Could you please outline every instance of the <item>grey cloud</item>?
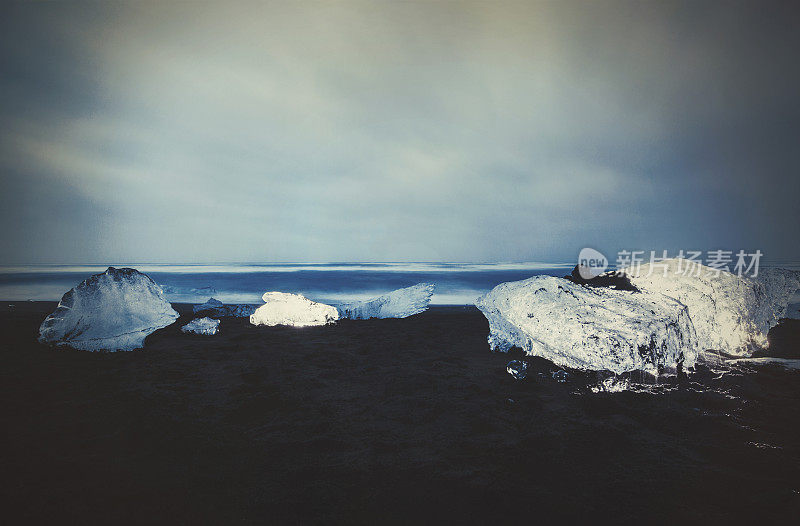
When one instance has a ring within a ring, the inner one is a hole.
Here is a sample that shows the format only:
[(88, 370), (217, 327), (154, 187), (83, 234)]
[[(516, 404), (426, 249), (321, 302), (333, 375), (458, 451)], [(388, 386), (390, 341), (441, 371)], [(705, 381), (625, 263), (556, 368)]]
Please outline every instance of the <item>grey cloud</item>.
[[(5, 103), (0, 113), (6, 133), (0, 144), (4, 207), (3, 262), (446, 260), (502, 261), (568, 259), (586, 244), (602, 249), (759, 248), (777, 258), (800, 257), (791, 228), (800, 221), (796, 154), (798, 105), (796, 13), (744, 3), (563, 2), (559, 3), (277, 3), (267, 4), (17, 4), (3, 23), (0, 89)], [(23, 215), (14, 202), (31, 202)]]

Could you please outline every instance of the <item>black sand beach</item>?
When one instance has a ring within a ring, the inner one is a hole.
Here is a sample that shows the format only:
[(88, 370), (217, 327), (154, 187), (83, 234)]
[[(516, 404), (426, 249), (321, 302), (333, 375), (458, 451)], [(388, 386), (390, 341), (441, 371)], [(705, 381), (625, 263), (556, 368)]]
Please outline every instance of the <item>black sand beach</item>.
[[(658, 393), (592, 394), (587, 388), (594, 375), (572, 374), (566, 384), (553, 381), (549, 362), (534, 359), (528, 381), (516, 381), (504, 370), (510, 355), (490, 353), (486, 344), (487, 322), (473, 307), (435, 307), (413, 318), (340, 322), (334, 326), (301, 329), (252, 327), (246, 319), (223, 319), (218, 336), (183, 335), (178, 328), (192, 318), (190, 305), (175, 305), (182, 315), (177, 323), (148, 337), (144, 350), (125, 353), (92, 353), (50, 348), (36, 343), (37, 327), (56, 304), (47, 302), (0, 303), (2, 454), (0, 460), (4, 516), (7, 524), (57, 523), (245, 523), (270, 524), (519, 523), (781, 523), (794, 522), (800, 514), (800, 373), (769, 364), (720, 375), (703, 368), (680, 386), (674, 378)], [(775, 355), (798, 358), (799, 321), (773, 329)]]

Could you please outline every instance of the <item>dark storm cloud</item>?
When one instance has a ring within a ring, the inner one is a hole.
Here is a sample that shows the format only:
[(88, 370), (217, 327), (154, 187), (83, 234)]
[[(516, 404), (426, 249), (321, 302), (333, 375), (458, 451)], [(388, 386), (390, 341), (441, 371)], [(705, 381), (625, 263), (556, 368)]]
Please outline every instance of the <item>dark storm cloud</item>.
[(760, 248), (774, 258), (797, 258), (798, 134), (797, 13), (788, 8), (747, 3), (480, 3), (449, 3), (189, 4), (17, 4), (3, 19), (0, 87), (4, 136), (0, 140), (4, 262), (362, 260), (547, 260), (572, 258), (585, 244), (613, 253), (620, 249)]

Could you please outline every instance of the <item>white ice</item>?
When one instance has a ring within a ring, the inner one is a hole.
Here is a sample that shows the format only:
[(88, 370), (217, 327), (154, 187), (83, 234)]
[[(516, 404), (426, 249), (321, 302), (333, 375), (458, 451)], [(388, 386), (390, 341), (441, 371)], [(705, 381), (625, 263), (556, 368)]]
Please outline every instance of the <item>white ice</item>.
[(772, 309), (774, 317), (781, 318), (800, 319), (800, 271), (777, 268), (762, 268), (755, 279), (764, 285), (766, 293), (773, 303)]
[(310, 300), (301, 295), (281, 292), (266, 292), (262, 298), (265, 304), (257, 308), (250, 318), (250, 322), (255, 325), (263, 325), (270, 326), (283, 325), (300, 327), (309, 326), (323, 325), (335, 322), (339, 317), (339, 313), (335, 307)]
[(218, 328), (220, 324), (220, 321), (212, 318), (205, 317), (195, 319), (182, 327), (181, 331), (185, 333), (191, 333), (203, 335), (214, 335), (218, 332)]
[(178, 314), (164, 298), (161, 288), (148, 276), (134, 269), (109, 267), (105, 272), (91, 276), (63, 295), (55, 311), (47, 317), (41, 325), (39, 340), (44, 343), (67, 345), (79, 350), (98, 351), (131, 350), (142, 347), (145, 337), (156, 330), (171, 324), (178, 318)]
[(762, 268), (755, 279), (723, 271), (718, 273), (708, 267), (696, 263), (690, 268), (688, 260), (675, 258), (658, 263), (643, 265), (637, 273), (629, 268), (624, 271), (643, 293), (660, 294), (673, 298), (686, 306), (698, 338), (699, 351), (714, 350), (737, 356), (749, 356), (754, 350), (768, 347), (767, 333), (784, 315), (791, 296), (800, 288), (800, 272), (781, 269)]
[(340, 318), (358, 319), (381, 318), (403, 318), (423, 312), (428, 308), (435, 285), (427, 283), (420, 283), (409, 287), (396, 290), (367, 301), (355, 302), (343, 304), (337, 306)]
[(642, 267), (635, 272), (631, 269), (623, 270), (640, 292), (578, 285), (561, 278), (539, 276), (522, 281), (501, 284), (475, 303), (488, 319), (490, 327), (489, 343), (492, 349), (504, 351), (516, 345), (531, 355), (544, 357), (559, 365), (583, 369), (608, 370), (617, 373), (634, 370), (657, 371), (660, 367), (691, 366), (704, 351), (721, 351), (727, 355), (745, 357), (768, 345), (767, 333), (787, 312), (787, 304), (800, 287), (800, 272), (781, 269), (762, 269), (756, 278), (743, 277), (697, 264), (689, 269), (687, 260), (673, 259)]
[(618, 373), (634, 370), (656, 371), (661, 367), (675, 368), (679, 363), (692, 367), (696, 358), (696, 336), (685, 306), (671, 298), (658, 294), (643, 294), (606, 288), (585, 287), (561, 278), (549, 276), (536, 276), (526, 280), (501, 284), (475, 302), (490, 323), (489, 345), (493, 350), (506, 351), (512, 347), (519, 347), (530, 355), (543, 357), (558, 365), (571, 368), (612, 371)]
[(626, 391), (630, 389), (630, 381), (626, 378), (610, 377), (605, 379), (596, 385), (589, 388), (594, 393), (617, 393)]

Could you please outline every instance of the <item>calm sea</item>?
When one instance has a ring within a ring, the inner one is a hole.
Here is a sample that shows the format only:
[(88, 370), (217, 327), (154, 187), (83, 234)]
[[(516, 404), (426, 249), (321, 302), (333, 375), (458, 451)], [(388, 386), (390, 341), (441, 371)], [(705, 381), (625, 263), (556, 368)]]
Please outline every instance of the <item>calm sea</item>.
[[(117, 267), (131, 267), (145, 273), (162, 286), (169, 301), (192, 303), (203, 302), (212, 296), (224, 302), (247, 303), (260, 303), (262, 294), (267, 291), (300, 293), (311, 299), (329, 303), (367, 299), (389, 291), (423, 282), (435, 283), (436, 291), (432, 300), (434, 304), (470, 304), (479, 296), (502, 282), (524, 279), (539, 274), (562, 276), (569, 273), (574, 263), (530, 263), (471, 264), (457, 263), (366, 263), (197, 265), (113, 264)], [(59, 300), (64, 293), (91, 275), (105, 270), (106, 266), (97, 265), (75, 266), (43, 266), (0, 267), (0, 300), (9, 301), (42, 300)]]

